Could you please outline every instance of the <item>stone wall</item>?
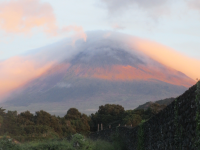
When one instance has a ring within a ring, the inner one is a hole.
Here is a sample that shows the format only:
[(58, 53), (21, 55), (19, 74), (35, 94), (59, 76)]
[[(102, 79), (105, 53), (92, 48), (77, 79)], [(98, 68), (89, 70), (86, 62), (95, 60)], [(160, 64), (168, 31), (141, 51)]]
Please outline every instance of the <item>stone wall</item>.
[[(198, 148), (194, 148), (194, 143), (196, 135), (196, 119), (195, 121), (196, 113), (196, 101), (195, 103), (197, 84), (192, 87), (188, 89), (185, 93), (178, 97), (176, 101), (174, 101), (159, 113), (141, 125), (134, 128), (124, 127), (117, 127), (119, 134), (122, 138), (126, 144), (128, 150), (135, 150), (139, 149), (152, 150), (174, 150), (178, 149), (185, 150), (195, 150)], [(110, 129), (102, 130), (98, 132), (93, 133), (89, 136), (93, 139), (99, 138), (110, 141), (111, 140), (110, 136), (114, 133), (116, 133), (116, 128), (112, 128)]]

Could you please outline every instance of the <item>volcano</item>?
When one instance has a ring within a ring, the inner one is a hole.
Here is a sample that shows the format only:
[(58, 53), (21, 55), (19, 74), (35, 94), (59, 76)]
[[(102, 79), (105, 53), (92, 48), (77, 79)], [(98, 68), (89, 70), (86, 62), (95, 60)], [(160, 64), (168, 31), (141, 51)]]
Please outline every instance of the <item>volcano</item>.
[(71, 57), (65, 57), (69, 48), (65, 47), (60, 52), (58, 48), (55, 49), (59, 55), (63, 55), (61, 60), (55, 64), (47, 71), (40, 76), (32, 80), (11, 92), (10, 96), (4, 101), (3, 106), (11, 110), (14, 109), (21, 111), (29, 110), (34, 111), (43, 109), (53, 114), (64, 115), (69, 108), (74, 107), (85, 113), (90, 113), (98, 110), (98, 107), (107, 103), (119, 104), (128, 109), (134, 109), (139, 105), (149, 101), (153, 101), (171, 97), (175, 97), (183, 93), (189, 87), (194, 84), (194, 80), (179, 71), (164, 65), (154, 60), (145, 54), (130, 48), (122, 42), (121, 43), (114, 38), (104, 38), (103, 33), (94, 36), (88, 36), (87, 42), (80, 41), (70, 48), (74, 53), (69, 55)]

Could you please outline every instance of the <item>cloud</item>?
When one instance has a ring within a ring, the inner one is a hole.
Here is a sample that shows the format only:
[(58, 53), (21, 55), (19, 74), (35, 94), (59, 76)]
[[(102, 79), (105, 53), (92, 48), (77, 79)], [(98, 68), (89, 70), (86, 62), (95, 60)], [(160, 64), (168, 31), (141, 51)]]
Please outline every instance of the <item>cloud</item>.
[(164, 4), (168, 1), (166, 0), (150, 0), (152, 1), (146, 0), (100, 0), (106, 4), (110, 11), (117, 11), (121, 9), (125, 9), (131, 6), (136, 5), (142, 8), (152, 8), (163, 5)]
[(56, 86), (60, 88), (70, 88), (71, 86), (71, 84), (63, 82), (60, 82), (59, 84), (58, 82)]
[(121, 30), (125, 29), (125, 27), (118, 24), (114, 24), (113, 23), (112, 28), (117, 30)]
[(135, 12), (135, 16), (133, 19), (145, 14), (148, 17), (155, 19), (159, 17), (164, 15), (168, 15), (172, 13), (174, 13), (174, 15), (177, 15), (177, 8), (181, 12), (180, 10), (183, 9), (186, 11), (189, 11), (189, 9), (195, 10), (199, 10), (200, 12), (200, 1), (198, 0), (177, 0), (176, 2), (172, 0), (99, 0), (105, 5), (108, 10), (109, 14), (113, 15), (114, 14), (121, 15), (126, 12), (128, 12), (130, 15), (130, 12)]
[(188, 4), (191, 9), (198, 10), (200, 11), (200, 1), (198, 0), (192, 0), (188, 1)]
[(128, 42), (131, 47), (136, 50), (144, 53), (153, 59), (159, 62), (164, 65), (174, 69), (181, 72), (185, 74), (194, 80), (200, 77), (200, 70), (198, 69), (200, 65), (200, 60), (188, 57), (168, 47), (155, 42), (143, 39), (137, 38), (133, 38), (133, 37), (128, 39)]
[[(95, 32), (91, 32), (87, 34), (88, 36), (88, 40), (79, 46), (77, 46), (80, 50), (78, 51), (84, 50), (84, 52), (88, 51), (89, 54), (85, 55), (89, 58), (90, 55), (93, 55), (93, 53), (97, 53), (99, 51), (104, 51), (102, 50), (108, 51), (114, 49), (122, 49), (126, 51), (131, 53), (133, 56), (137, 56), (140, 59), (145, 61), (143, 62), (151, 63), (148, 59), (149, 57), (158, 62), (166, 66), (174, 69), (183, 73), (189, 77), (194, 80), (196, 80), (196, 78), (200, 78), (200, 70), (196, 69), (200, 67), (200, 60), (198, 59), (192, 58), (181, 53), (171, 48), (153, 41), (136, 37), (129, 35), (116, 32), (109, 31), (99, 32), (101, 31), (97, 31)], [(155, 64), (150, 64), (153, 65)]]
[[(159, 14), (165, 13), (165, 11), (169, 8), (167, 7), (166, 7), (169, 2), (171, 2), (171, 0), (102, 0), (100, 1), (107, 5), (106, 6), (111, 14), (117, 13), (121, 14), (125, 11), (130, 10), (131, 7), (133, 9), (131, 10), (137, 11), (138, 9), (138, 8), (143, 11), (145, 11), (147, 12), (155, 15), (155, 11), (161, 13)], [(161, 9), (164, 7), (165, 7), (165, 9)]]
[(43, 3), (39, 1), (41, 0), (9, 0), (11, 1), (0, 2), (0, 30), (2, 30), (6, 33), (10, 33), (14, 34), (21, 33), (26, 35), (31, 33), (32, 30), (36, 28), (40, 28), (42, 31), (48, 35), (53, 36), (57, 36), (61, 34), (65, 34), (70, 32), (74, 32), (76, 36), (78, 36), (83, 39), (86, 40), (86, 35), (84, 32), (82, 27), (74, 25), (68, 26), (61, 28), (60, 29), (57, 25), (56, 18), (53, 12), (53, 9), (49, 3)]
[(104, 38), (106, 39), (107, 38), (111, 36), (111, 32), (108, 32), (104, 34), (103, 37)]
[[(50, 72), (46, 72), (51, 68), (52, 70), (52, 67), (56, 64), (60, 63), (67, 59), (68, 60), (69, 59), (77, 53), (74, 46), (71, 45), (71, 39), (69, 38), (65, 38), (65, 39), (59, 42), (37, 49), (26, 54), (22, 56), (17, 56), (10, 58), (6, 60), (0, 60), (0, 99), (4, 99), (7, 96), (14, 90), (26, 84), (30, 81), (44, 74), (45, 73), (50, 74)], [(57, 86), (62, 87), (69, 87), (72, 85), (66, 84), (60, 84)], [(69, 66), (68, 63), (67, 65), (61, 66), (59, 67), (63, 67), (63, 69)], [(86, 43), (82, 41), (78, 41), (84, 43)], [(57, 72), (56, 68), (54, 71)]]
[(39, 76), (48, 70), (54, 63), (55, 62), (51, 62), (43, 64), (42, 64), (37, 61), (32, 60), (28, 59), (25, 57), (14, 57), (2, 62), (1, 60), (0, 65), (0, 96), (4, 96), (9, 92), (12, 90), (21, 86), (30, 80)]

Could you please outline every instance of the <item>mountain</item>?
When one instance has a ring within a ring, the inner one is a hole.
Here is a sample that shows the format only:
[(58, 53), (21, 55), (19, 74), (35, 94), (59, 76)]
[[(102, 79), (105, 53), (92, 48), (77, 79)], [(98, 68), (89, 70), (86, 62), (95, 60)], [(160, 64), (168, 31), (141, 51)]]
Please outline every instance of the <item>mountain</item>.
[(174, 98), (165, 98), (167, 99), (159, 100), (154, 102), (150, 101), (138, 106), (136, 109), (142, 109), (147, 110), (149, 108), (157, 107), (159, 111), (163, 109), (173, 101), (176, 99)]
[(155, 101), (155, 103), (162, 105), (169, 105), (173, 100), (174, 102), (175, 98), (166, 98), (166, 99)]
[(96, 39), (88, 37), (87, 42), (78, 42), (76, 49), (76, 53), (57, 63), (42, 75), (34, 79), (12, 92), (10, 95), (2, 105), (10, 110), (15, 109), (22, 111), (28, 110), (33, 111), (43, 109), (51, 113), (62, 115), (71, 107), (77, 107), (81, 112), (88, 113), (95, 112), (98, 108), (98, 106), (108, 103), (120, 104), (127, 109), (134, 109), (140, 104), (158, 99), (163, 99), (167, 97), (175, 97), (183, 93), (190, 86), (195, 83), (194, 81), (182, 73), (172, 68), (170, 68), (154, 60), (142, 53), (132, 50), (121, 44), (114, 39), (96, 38)]

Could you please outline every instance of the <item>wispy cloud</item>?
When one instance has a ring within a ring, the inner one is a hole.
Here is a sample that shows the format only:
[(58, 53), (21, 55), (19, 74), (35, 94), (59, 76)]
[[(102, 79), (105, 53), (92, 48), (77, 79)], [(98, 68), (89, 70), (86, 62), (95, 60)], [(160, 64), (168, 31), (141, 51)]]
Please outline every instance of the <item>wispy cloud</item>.
[(134, 5), (136, 5), (142, 8), (152, 9), (153, 8), (161, 6), (167, 3), (167, 1), (170, 1), (168, 0), (150, 0), (152, 1), (146, 0), (100, 0), (106, 4), (110, 11), (113, 11), (111, 12), (117, 11), (121, 9), (125, 9)]
[(189, 1), (188, 2), (189, 6), (192, 10), (193, 9), (200, 11), (200, 1), (198, 0), (191, 0)]
[[(183, 12), (195, 10), (199, 10), (200, 12), (200, 1), (198, 0), (179, 0), (175, 1), (171, 0), (100, 0), (101, 2), (106, 8), (110, 17), (109, 19), (117, 18), (119, 20), (117, 21), (123, 20), (129, 15), (128, 19), (139, 21), (140, 21), (141, 18), (147, 22), (149, 22), (153, 20), (154, 22), (158, 22), (160, 18), (163, 19), (163, 17), (170, 16), (175, 16), (180, 19), (181, 14), (183, 17)], [(123, 15), (125, 16), (122, 18), (118, 16), (122, 16)]]
[[(118, 13), (116, 14), (121, 14), (131, 9), (132, 11), (136, 11), (141, 10), (148, 13), (150, 15), (156, 15), (155, 13), (163, 14), (164, 13), (168, 10), (167, 4), (171, 2), (171, 0), (101, 0), (106, 6), (108, 9), (109, 13), (113, 14)], [(164, 7), (165, 7), (165, 9), (161, 9)]]
[(31, 60), (27, 57), (14, 57), (4, 61), (0, 62), (0, 96), (4, 96), (10, 91), (21, 86), (30, 80), (40, 75), (49, 69), (54, 63), (52, 62), (42, 64), (35, 60)]
[(52, 36), (57, 36), (61, 34), (65, 34), (70, 32), (74, 32), (75, 35), (86, 40), (86, 35), (83, 30), (84, 29), (80, 26), (72, 25), (64, 27), (61, 28), (57, 26), (57, 23), (56, 18), (53, 12), (53, 9), (49, 3), (44, 3), (39, 0), (9, 0), (11, 1), (0, 2), (0, 30), (4, 31), (6, 33), (19, 34), (31, 34), (31, 31), (37, 28), (38, 29), (42, 30), (45, 34)]
[(194, 80), (197, 78), (199, 78), (200, 72), (197, 68), (199, 68), (200, 64), (200, 60), (188, 57), (174, 50), (173, 49), (158, 43), (151, 41), (143, 39), (137, 38), (129, 38), (128, 41), (129, 45), (136, 50), (144, 53), (153, 59), (169, 67), (181, 72), (185, 74)]
[(112, 28), (116, 30), (121, 30), (125, 29), (125, 27), (118, 24), (114, 24), (113, 23)]

